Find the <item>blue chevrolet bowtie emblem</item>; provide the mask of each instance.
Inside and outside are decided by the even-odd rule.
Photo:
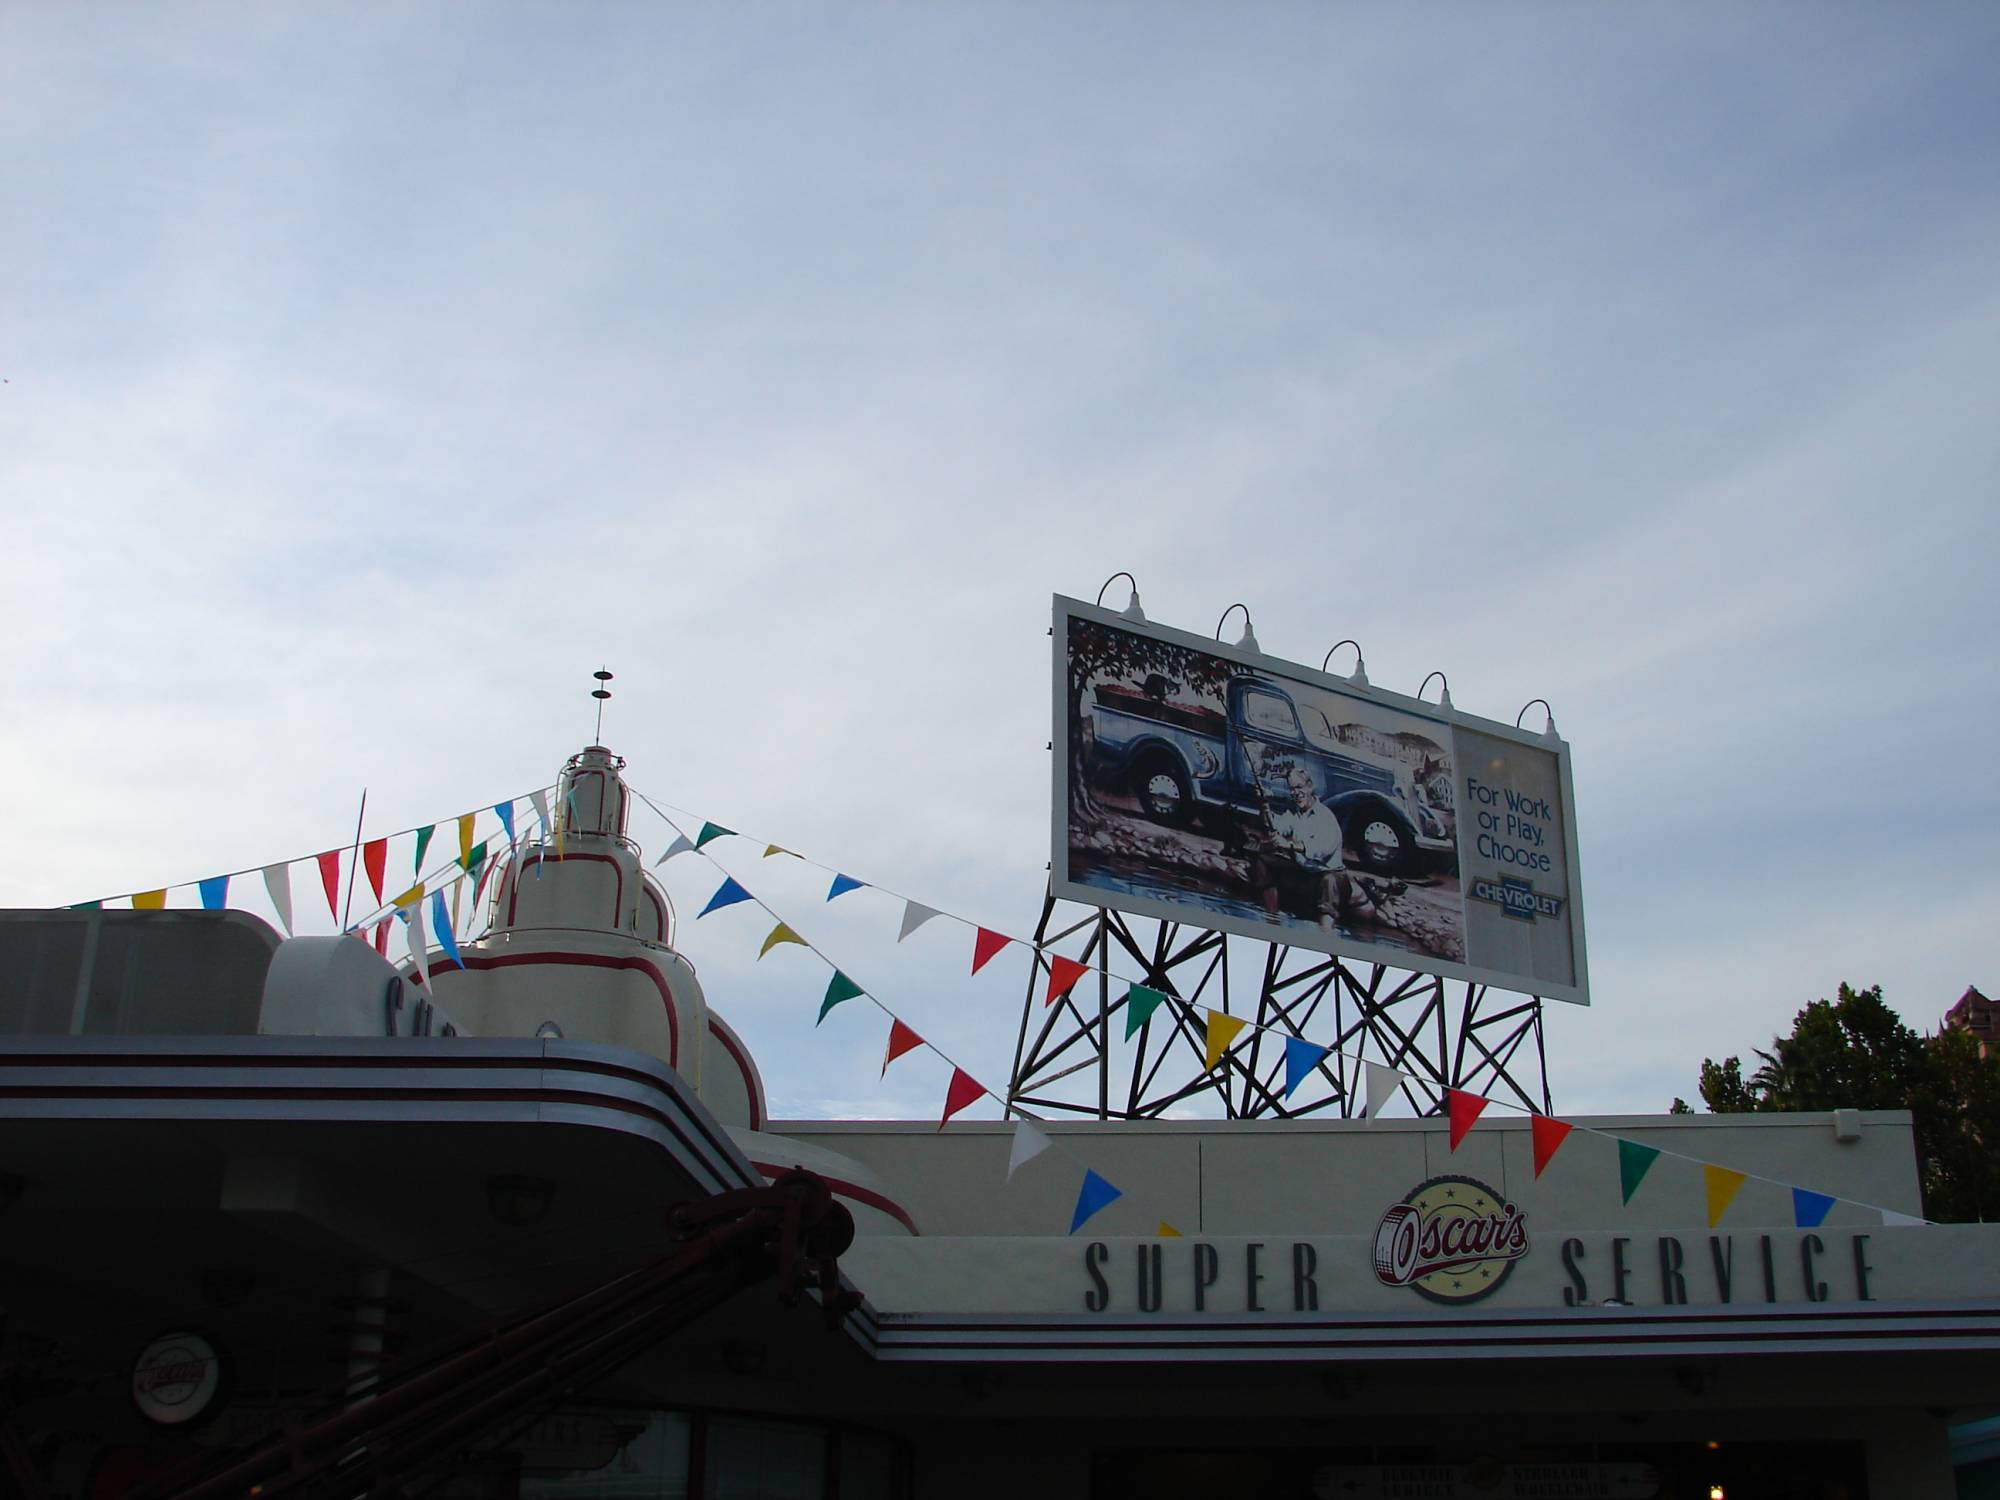
[[[1531,923],[1539,916],[1553,919],[1560,915],[1565,898],[1536,891],[1530,882],[1516,877],[1486,878],[1473,879],[1470,893],[1473,898],[1500,906],[1505,916]]]

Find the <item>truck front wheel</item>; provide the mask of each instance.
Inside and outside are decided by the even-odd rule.
[[[1144,760],[1134,767],[1132,774],[1133,790],[1144,816],[1154,821],[1175,826],[1184,826],[1191,820],[1193,807],[1192,792],[1184,770],[1165,756],[1155,755]]]

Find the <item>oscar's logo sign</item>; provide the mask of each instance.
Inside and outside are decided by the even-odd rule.
[[[1465,1176],[1442,1176],[1425,1182],[1385,1212],[1374,1239],[1374,1268],[1377,1279],[1389,1286],[1408,1286],[1430,1300],[1449,1304],[1475,1301],[1496,1291],[1530,1247],[1525,1216],[1491,1187]]]

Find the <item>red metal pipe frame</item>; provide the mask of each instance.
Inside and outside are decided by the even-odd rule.
[[[245,1493],[271,1496],[322,1480],[341,1467],[343,1485],[366,1484],[452,1446],[557,1386],[580,1387],[616,1368],[693,1317],[777,1268],[785,1301],[796,1301],[800,1253],[815,1268],[830,1310],[842,1302],[833,1257],[851,1242],[852,1222],[820,1179],[795,1170],[768,1186],[721,1194],[676,1214],[683,1226],[713,1225],[664,1258],[500,1330],[485,1328],[451,1343],[427,1370],[384,1382],[373,1396],[306,1427],[274,1437],[228,1468],[189,1487],[141,1492],[175,1500],[212,1500]],[[684,1279],[712,1267],[693,1287]]]

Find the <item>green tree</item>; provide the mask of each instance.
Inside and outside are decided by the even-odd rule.
[[[1703,1061],[1698,1082],[1701,1097],[1712,1113],[1818,1111],[1842,1108],[1910,1110],[1926,1214],[1935,1220],[1981,1220],[2000,1211],[2000,1062],[1979,1056],[1977,1044],[1968,1034],[1948,1029],[1928,1038],[1912,1030],[1884,1001],[1879,985],[1858,991],[1843,982],[1834,1000],[1816,1000],[1797,1013],[1791,1035],[1774,1038],[1771,1050],[1757,1050],[1758,1066],[1746,1082],[1739,1057]]]

